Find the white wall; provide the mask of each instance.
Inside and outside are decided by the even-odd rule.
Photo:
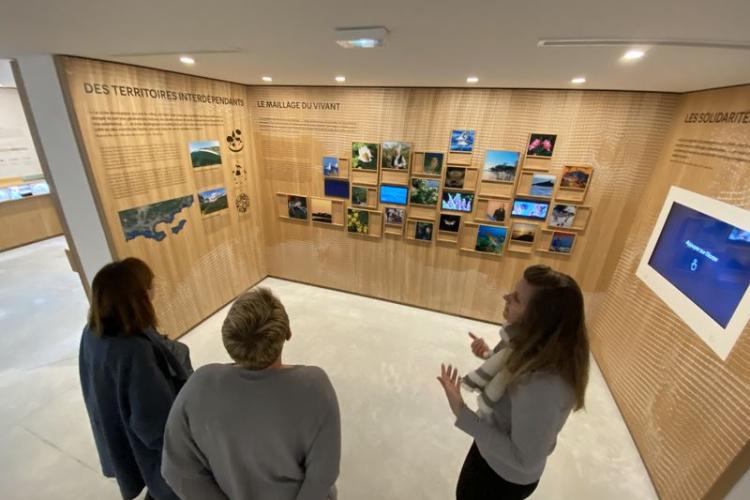
[[[42,163],[46,164],[48,181],[59,199],[63,218],[69,230],[68,244],[76,251],[81,263],[82,278],[89,286],[97,270],[112,260],[111,254],[82,159],[66,104],[53,57],[49,55],[34,55],[16,59],[16,81],[20,94],[25,97],[27,105],[27,117],[31,128],[36,130],[38,151]]]
[[[745,500],[750,499],[750,469],[744,475],[735,485],[729,493],[725,498],[725,500]]]
[[[0,90],[0,179],[37,175],[41,174],[42,170],[37,156],[17,89],[3,86]]]

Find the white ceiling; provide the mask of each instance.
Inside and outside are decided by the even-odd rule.
[[[0,58],[33,53],[62,53],[137,64],[250,84],[263,84],[259,77],[271,74],[275,84],[334,85],[333,76],[345,74],[349,86],[464,86],[468,75],[478,75],[480,87],[569,88],[572,76],[585,76],[588,83],[576,88],[668,91],[681,92],[750,82],[750,50],[736,49],[653,47],[641,61],[628,65],[618,62],[626,47],[538,48],[537,41],[542,38],[592,38],[669,39],[750,43],[750,0],[527,0],[523,1],[365,0],[131,0],[118,2],[102,0],[4,0],[0,8]],[[390,29],[390,36],[384,48],[363,50],[342,49],[335,44],[333,31],[335,27],[380,26]],[[179,53],[193,54],[197,63],[191,68],[177,61]]]

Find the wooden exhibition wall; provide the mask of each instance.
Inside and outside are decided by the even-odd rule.
[[[262,173],[268,273],[276,276],[489,321],[501,321],[501,295],[509,291],[529,264],[544,263],[575,276],[589,297],[606,288],[632,221],[639,209],[638,201],[662,148],[678,97],[671,94],[545,90],[254,87],[247,89],[255,133],[256,161]],[[545,166],[555,175],[567,164],[594,166],[594,175],[584,204],[591,206],[591,221],[578,238],[572,256],[560,256],[537,252],[530,255],[509,253],[499,258],[460,250],[456,244],[428,243],[396,237],[371,238],[349,234],[343,229],[278,218],[277,193],[323,197],[322,156],[351,157],[351,142],[403,141],[411,143],[414,151],[448,152],[452,129],[475,129],[476,141],[470,165],[481,169],[486,149],[507,149],[523,152],[531,132],[558,134],[554,154]]]
[[[109,243],[115,258],[134,256],[145,260],[155,271],[155,304],[162,331],[174,337],[187,331],[265,276],[263,234],[260,225],[257,172],[251,164],[252,140],[245,86],[137,67],[75,58],[64,57],[60,60],[98,205],[110,239]],[[199,202],[198,192],[205,192],[205,205]],[[225,188],[227,196],[222,198],[216,188]]]
[[[53,201],[50,195],[39,195],[17,200],[7,201],[0,203],[0,241],[0,251],[2,251],[62,234],[63,230]]]
[[[660,157],[644,190],[634,222],[608,290],[591,328],[593,351],[629,427],[661,498],[672,499],[721,498],[750,463],[750,327],[746,327],[727,360],[723,361],[634,274],[670,187],[677,186],[750,210],[750,123],[703,123],[690,113],[747,112],[750,108],[750,86],[688,94],[682,97]]]

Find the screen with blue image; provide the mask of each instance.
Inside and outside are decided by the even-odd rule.
[[[324,179],[324,190],[325,196],[343,198],[349,198],[349,181],[345,180],[328,179]]]
[[[384,185],[380,185],[380,202],[388,204],[407,205],[408,188],[406,186]]]
[[[546,220],[549,207],[549,202],[540,202],[532,200],[522,199],[516,199],[513,203],[511,216],[542,220]]]
[[[747,232],[701,212],[674,202],[649,260],[649,265],[720,325],[725,328],[733,315],[750,283],[750,238]]]

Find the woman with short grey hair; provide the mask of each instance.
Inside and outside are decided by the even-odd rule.
[[[222,327],[223,343],[234,364],[211,364],[198,369],[179,394],[170,412],[165,431],[162,473],[167,482],[183,500],[241,499],[306,500],[336,499],[335,484],[339,472],[340,450],[340,418],[336,394],[325,372],[318,367],[282,364],[283,345],[292,338],[287,311],[269,289],[259,288],[241,295],[232,306]]]

